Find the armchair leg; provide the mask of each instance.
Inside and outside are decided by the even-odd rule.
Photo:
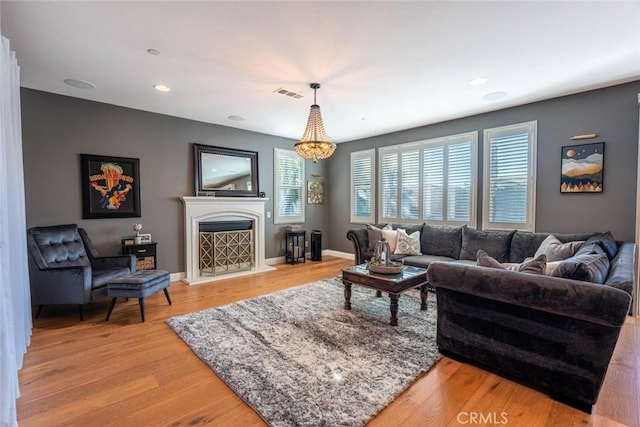
[[[41,305],[38,305],[37,310],[35,316],[36,320],[38,318],[41,313],[43,307],[42,303]]]
[[[172,302],[169,295],[167,288],[165,288],[164,291],[165,296],[170,306],[171,304],[172,306]]]
[[[84,321],[83,309],[83,305],[81,304],[79,304],[79,310],[80,320],[83,321]]]

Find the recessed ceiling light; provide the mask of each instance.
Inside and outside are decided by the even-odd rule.
[[[493,92],[485,95],[482,99],[486,101],[492,101],[501,99],[507,96],[508,94],[509,93],[503,91],[499,91],[497,92]]]
[[[167,87],[169,86],[158,84],[160,85],[154,85],[153,87],[157,90],[163,92],[167,92],[171,91],[171,88]]]
[[[231,115],[227,117],[227,118],[232,121],[244,121],[245,119],[246,118],[239,116],[235,115]]]
[[[82,80],[72,79],[65,79],[64,82],[65,83],[70,86],[82,89],[95,89],[96,85],[90,82]]]
[[[156,49],[150,48],[151,49],[147,49],[147,53],[149,53],[151,55],[159,55],[160,53],[160,51]]]
[[[488,82],[488,78],[484,77],[478,77],[476,78],[475,78],[468,83],[471,85],[480,85],[484,84]]]

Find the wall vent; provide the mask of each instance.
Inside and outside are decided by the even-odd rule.
[[[274,93],[276,93],[289,97],[296,99],[304,98],[303,97],[303,95],[290,91],[281,87],[274,91]]]

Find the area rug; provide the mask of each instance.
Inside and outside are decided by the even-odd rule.
[[[440,359],[436,344],[436,311],[434,295],[429,295],[428,311],[420,311],[419,291],[404,292],[399,299],[398,326],[389,326],[390,312],[388,295],[378,299],[373,290],[352,285],[351,312],[344,309],[343,286],[339,278],[331,278],[267,295],[168,319],[167,323],[221,378],[271,426],[362,426]]]

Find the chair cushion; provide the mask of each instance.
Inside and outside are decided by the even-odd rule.
[[[45,264],[45,267],[68,267],[87,266],[89,263],[82,239],[79,234],[77,225],[71,224],[57,226],[41,227],[30,228],[29,232],[36,247],[29,248],[36,259],[36,252],[39,252],[39,260]]]
[[[98,269],[94,268],[92,271],[92,288],[94,289],[105,286],[112,280],[128,276],[131,274],[130,270],[127,268],[112,269],[114,268],[106,269]]]

